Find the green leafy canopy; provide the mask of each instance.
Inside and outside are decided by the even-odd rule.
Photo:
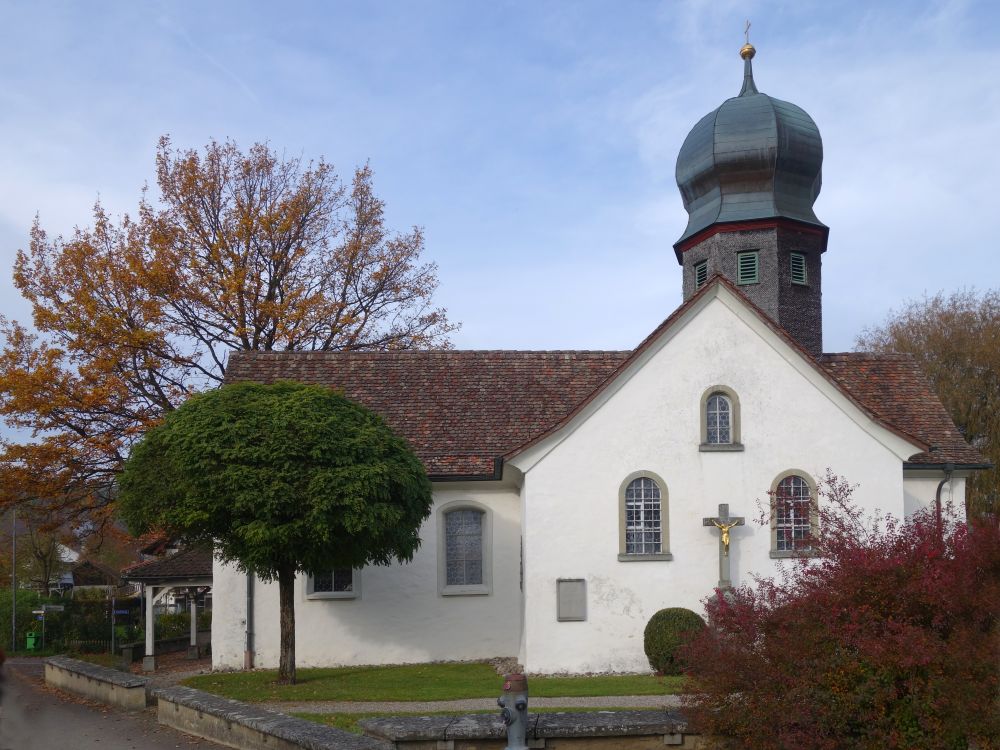
[[[266,580],[274,580],[282,568],[314,573],[336,568],[410,560],[419,545],[418,527],[431,511],[431,486],[422,465],[407,445],[377,416],[327,387],[280,382],[272,385],[232,384],[191,398],[148,433],[133,451],[121,474],[119,509],[134,534],[160,527],[193,543],[212,543],[220,557]]]

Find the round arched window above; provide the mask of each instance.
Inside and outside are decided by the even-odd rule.
[[[728,397],[720,393],[710,395],[706,405],[706,414],[707,426],[706,443],[715,445],[732,443],[732,406]]]
[[[740,432],[740,401],[734,390],[724,385],[715,385],[703,392],[700,405],[701,439],[701,451],[743,451]]]

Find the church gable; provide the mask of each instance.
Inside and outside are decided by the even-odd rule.
[[[879,413],[873,410],[847,387],[848,382],[870,397],[864,376],[857,376],[854,358],[839,369],[837,377],[804,350],[724,279],[717,277],[659,326],[604,382],[572,411],[547,431],[507,455],[507,460],[522,470],[527,470],[612,399],[657,358],[670,361],[669,371],[653,376],[659,381],[689,377],[688,371],[701,362],[713,376],[709,377],[721,394],[729,389],[724,382],[755,359],[746,349],[747,337],[752,337],[776,357],[771,367],[784,366],[798,373],[802,381],[836,405],[836,411],[847,416],[902,460],[930,446],[925,440],[884,417],[885,413],[904,417],[904,424],[918,426],[923,431],[945,436],[947,429],[934,409],[921,407],[915,398],[903,399],[897,404],[885,399]],[[894,369],[896,378],[910,394],[922,392],[916,368],[887,368],[884,364],[882,369]],[[696,409],[702,424],[696,426],[695,435],[701,435],[705,428],[703,413],[710,391],[696,393],[693,403],[672,405],[682,413]],[[663,352],[674,345],[674,339],[691,338],[689,330],[693,326],[699,330],[688,352],[672,354]],[[776,371],[772,369],[759,379],[766,395],[774,391],[771,381]],[[702,319],[708,309],[718,304],[730,311],[731,316],[709,313],[712,323]],[[740,334],[726,344],[721,336],[724,328],[734,325]],[[730,408],[739,404],[739,394],[730,393]],[[830,362],[844,365],[845,356],[832,356]],[[742,419],[731,428],[740,429]],[[733,419],[743,416],[734,411]]]

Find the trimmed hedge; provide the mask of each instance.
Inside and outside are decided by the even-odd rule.
[[[644,649],[652,669],[659,674],[674,675],[681,673],[681,665],[677,657],[678,648],[705,627],[705,622],[698,614],[688,609],[675,607],[660,610],[651,617],[644,631]]]

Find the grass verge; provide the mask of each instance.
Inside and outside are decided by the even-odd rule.
[[[377,666],[298,670],[296,685],[278,685],[275,670],[201,675],[186,679],[183,684],[234,699],[251,702],[272,701],[422,701],[497,697],[501,688],[501,679],[488,663],[435,663],[394,666]],[[531,695],[537,697],[574,697],[675,694],[682,691],[683,678],[648,675],[599,675],[575,677],[529,677]]]

